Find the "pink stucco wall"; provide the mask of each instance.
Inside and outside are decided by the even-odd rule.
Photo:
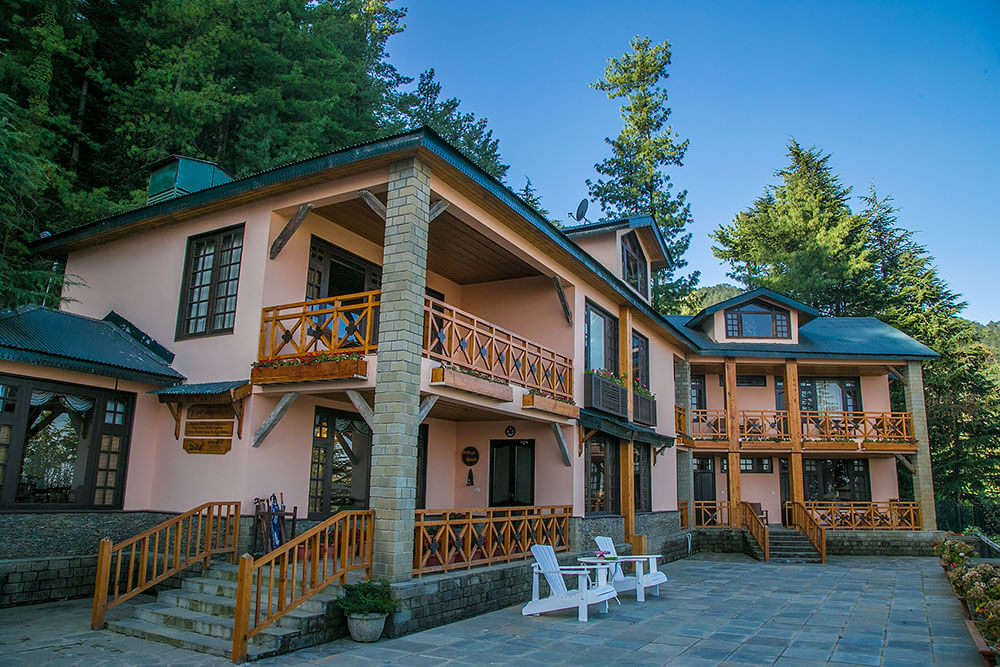
[[[773,473],[741,473],[740,484],[741,500],[748,502],[760,502],[763,509],[768,510],[768,520],[772,523],[781,523],[781,507],[780,484],[778,469],[778,457],[771,456],[773,469]]]
[[[885,501],[899,498],[896,458],[889,456],[874,456],[869,459],[869,466],[871,481],[871,493],[873,501]]]

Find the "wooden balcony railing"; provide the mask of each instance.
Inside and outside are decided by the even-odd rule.
[[[747,530],[750,534],[757,542],[763,553],[763,558],[765,562],[769,561],[769,531],[768,527],[760,517],[757,510],[749,503],[745,502],[741,502],[737,504],[734,503],[732,509],[734,512],[737,527]]]
[[[425,304],[424,354],[432,359],[487,375],[523,387],[550,393],[563,398],[572,398],[572,359],[436,299],[426,297]]]
[[[777,441],[790,439],[788,423],[788,412],[784,410],[745,410],[740,412],[739,419],[740,438],[744,440]]]
[[[284,359],[319,353],[358,353],[367,354],[376,350],[380,290],[263,308],[259,345],[258,360]]]
[[[724,440],[728,439],[727,414],[725,409],[693,409],[692,413],[690,437],[695,440]]]
[[[728,501],[694,501],[694,528],[713,527],[722,527],[730,525],[731,505]]]
[[[868,441],[913,441],[912,415],[908,412],[848,412],[802,411],[802,434],[804,439],[817,440],[853,440],[862,439]]]
[[[240,501],[205,503],[117,544],[106,538],[100,541],[91,623],[92,630],[103,628],[107,610],[112,608],[189,567],[198,563],[208,569],[212,555],[231,553],[235,562],[239,535]]]
[[[675,433],[679,436],[688,435],[687,409],[685,407],[675,404]]]
[[[246,658],[248,643],[252,638],[306,601],[335,580],[345,584],[348,572],[362,569],[370,578],[372,563],[374,519],[373,510],[349,510],[340,512],[267,554],[255,559],[249,554],[242,555],[239,562],[232,642],[232,661],[238,664]]]
[[[812,513],[802,503],[790,501],[786,503],[786,514],[791,525],[797,527],[805,534],[819,554],[822,562],[826,562],[826,542],[825,529]]]
[[[841,530],[921,530],[920,502],[910,501],[865,502],[805,501],[805,508],[818,523],[830,529]]]
[[[690,523],[689,518],[689,505],[688,501],[678,501],[678,509],[680,516],[680,522],[681,528],[688,528]]]
[[[442,363],[481,373],[505,382],[551,394],[561,398],[572,398],[572,359],[498,326],[433,298],[426,297],[423,354]],[[258,355],[258,361],[285,359],[315,354],[371,353],[377,350],[380,290],[263,308]]]
[[[530,556],[530,547],[535,544],[551,545],[555,551],[566,551],[569,545],[569,520],[572,513],[572,506],[520,506],[522,507],[457,509],[417,510],[415,517],[414,560],[413,573],[419,575],[522,559]]]

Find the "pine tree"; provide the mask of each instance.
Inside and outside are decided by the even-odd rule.
[[[610,58],[603,77],[591,87],[606,93],[609,99],[623,99],[620,111],[625,125],[616,139],[605,138],[612,155],[594,166],[602,178],[587,181],[590,196],[599,202],[604,213],[613,217],[650,214],[663,233],[668,249],[668,267],[653,276],[653,304],[661,312],[678,312],[683,300],[698,283],[699,272],[677,275],[688,264],[684,258],[692,236],[687,230],[692,218],[686,190],[674,193],[671,178],[665,169],[682,166],[689,140],[681,141],[669,122],[672,111],[668,105],[668,94],[661,82],[667,79],[671,56],[669,43],[654,45],[650,39],[636,36],[631,41],[631,51],[618,58]]]
[[[559,220],[550,218],[550,212],[542,205],[541,198],[533,184],[530,177],[526,177],[526,182],[522,189],[517,192],[520,198],[527,204],[537,213],[556,227],[563,227]]]

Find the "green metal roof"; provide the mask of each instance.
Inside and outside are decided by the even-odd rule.
[[[57,368],[160,385],[175,384],[184,380],[184,376],[172,368],[168,362],[114,323],[38,306],[28,306],[0,311],[0,360],[4,360]]]
[[[691,318],[685,326],[694,327],[716,312],[763,297],[805,314],[811,317],[820,317],[821,313],[807,304],[797,301],[785,295],[766,288],[759,288],[747,291],[723,301],[712,305],[704,309]]]
[[[152,391],[150,393],[162,396],[200,396],[221,394],[246,385],[249,383],[249,378],[244,380],[227,381],[203,383],[183,384]]]
[[[666,318],[685,334],[701,355],[735,356],[787,358],[792,357],[854,358],[933,360],[939,356],[935,351],[895,328],[875,318],[869,317],[819,317],[799,327],[797,344],[785,343],[722,343],[714,341],[701,331],[687,326],[693,317],[681,315],[671,315]]]
[[[607,414],[588,409],[582,409],[580,413],[579,422],[583,428],[597,430],[619,438],[652,445],[669,447],[674,445],[675,438],[657,433],[654,429],[647,428]]]

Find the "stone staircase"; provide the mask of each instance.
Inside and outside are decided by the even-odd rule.
[[[186,577],[181,588],[159,591],[156,601],[130,607],[134,616],[109,619],[107,626],[111,631],[218,656],[231,657],[234,620],[237,566],[213,560],[212,566],[200,576]],[[248,660],[257,660],[333,640],[347,634],[342,615],[333,602],[339,597],[340,587],[334,583],[321,591],[251,639],[248,648]],[[251,621],[254,613],[255,587],[251,597]]]
[[[800,530],[776,526],[769,526],[769,540],[770,562],[775,563],[790,563],[794,564],[817,563],[821,562],[820,554],[805,535]]]

